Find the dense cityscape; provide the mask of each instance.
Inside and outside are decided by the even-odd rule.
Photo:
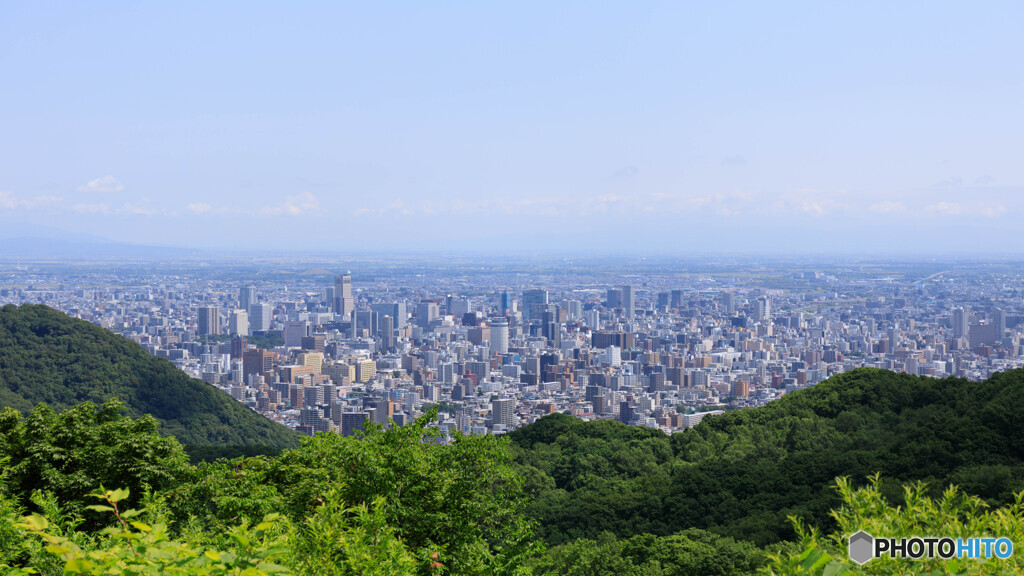
[[[587,420],[608,419],[675,432],[725,410],[758,406],[847,370],[865,366],[936,377],[951,375],[977,380],[1023,365],[1024,277],[1011,263],[688,263],[679,267],[642,261],[613,266],[565,261],[540,268],[472,262],[435,268],[370,260],[336,263],[235,266],[217,262],[168,265],[11,263],[0,268],[0,304],[43,303],[121,334],[271,419],[308,434],[332,429],[351,436],[366,420],[403,425],[435,405],[442,431],[498,435],[559,411]]]

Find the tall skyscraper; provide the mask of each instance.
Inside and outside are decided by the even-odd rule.
[[[396,346],[395,330],[393,318],[389,315],[384,315],[381,319],[381,348],[386,351],[395,348]]]
[[[215,306],[204,306],[198,308],[197,315],[198,335],[220,335],[220,321],[219,308]]]
[[[632,286],[627,285],[621,288],[622,294],[622,304],[623,314],[628,320],[632,320],[635,315],[635,298],[634,291]]]
[[[992,313],[992,323],[995,327],[998,338],[1002,338],[1006,329],[1006,315],[1005,311],[999,308],[995,308]]]
[[[346,273],[335,276],[334,314],[348,318],[355,309],[355,305],[352,288],[350,274]]]
[[[954,309],[952,319],[953,337],[960,338],[967,337],[969,333],[969,319],[970,315],[969,310],[963,307]]]
[[[245,285],[240,288],[239,295],[239,309],[248,311],[250,307],[257,302],[257,298],[255,288],[253,285]]]
[[[511,295],[508,290],[503,290],[499,296],[499,310],[502,315],[507,315],[512,312],[513,306],[513,300]]]
[[[534,305],[545,305],[549,303],[547,290],[539,289],[532,289],[523,292],[523,318],[529,320],[540,317],[534,315]]]
[[[502,354],[508,354],[509,326],[508,319],[504,317],[495,317],[490,319],[490,347],[492,351]]]

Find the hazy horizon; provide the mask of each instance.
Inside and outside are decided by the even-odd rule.
[[[522,5],[466,3],[363,5],[57,3],[5,2],[0,4],[0,74],[8,88],[0,99],[0,237],[24,237],[40,227],[128,243],[225,251],[361,253],[416,252],[704,255],[1024,255],[1019,222],[1024,214],[1024,168],[1018,160],[1024,141],[1024,83],[1015,56],[1024,50],[1016,24],[1024,13],[1021,4],[889,3],[696,6],[668,3]]]

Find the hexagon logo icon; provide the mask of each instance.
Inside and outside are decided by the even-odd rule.
[[[863,565],[874,557],[873,545],[874,537],[862,530],[850,536],[848,540],[848,552],[850,560],[860,565]]]

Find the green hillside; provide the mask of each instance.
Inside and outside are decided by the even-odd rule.
[[[1012,493],[1024,489],[1024,429],[1018,419],[1024,408],[1024,369],[1002,373],[980,383],[953,378],[933,379],[873,369],[857,369],[759,408],[740,410],[706,420],[693,429],[669,437],[659,431],[625,426],[613,421],[584,422],[566,415],[552,415],[508,435],[519,448],[517,459],[533,501],[527,512],[540,522],[540,532],[549,543],[558,544],[582,537],[595,538],[607,531],[621,538],[643,533],[666,535],[690,528],[704,529],[762,545],[795,537],[786,515],[798,515],[828,530],[833,526],[828,511],[840,503],[833,486],[838,475],[860,481],[878,471],[892,498],[900,500],[900,482],[924,480],[936,491],[952,483],[994,505],[1012,502]]]
[[[252,411],[222,392],[197,379],[190,378],[169,361],[152,356],[136,343],[85,321],[73,318],[44,305],[7,305],[0,309],[0,407],[9,406],[27,414],[37,403],[45,403],[57,410],[67,409],[86,400],[99,404],[113,397],[120,398],[133,418],[149,413],[160,422],[159,432],[175,437],[184,444],[200,449],[207,446],[279,449],[298,446],[298,435]]]

